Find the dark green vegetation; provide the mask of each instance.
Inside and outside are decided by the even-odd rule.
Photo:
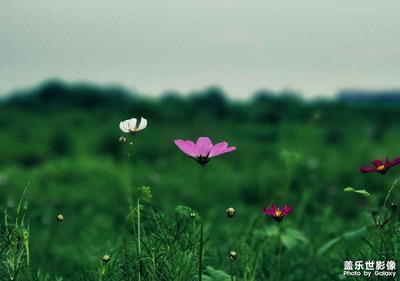
[[[1,220],[0,263],[0,280],[10,280],[10,268],[18,268],[17,280],[55,280],[56,276],[68,280],[138,280],[138,270],[142,273],[142,280],[198,280],[200,225],[204,225],[204,280],[231,280],[231,272],[241,280],[343,280],[343,262],[347,260],[399,260],[398,249],[397,213],[386,207],[379,215],[393,218],[381,228],[374,227],[371,211],[380,211],[389,189],[400,172],[400,166],[391,168],[386,175],[360,173],[358,168],[374,159],[400,157],[400,107],[362,105],[323,101],[308,103],[289,93],[258,93],[251,101],[239,103],[226,100],[219,89],[213,88],[186,98],[170,93],[157,100],[133,96],[119,88],[99,88],[88,85],[67,85],[52,81],[31,92],[20,93],[4,100],[0,106],[0,211],[7,210],[7,221]],[[215,143],[223,141],[237,147],[236,151],[213,158],[206,166],[201,166],[181,152],[174,144],[174,138],[195,140],[200,136],[209,136]],[[118,127],[120,121],[140,115],[148,119],[149,127],[133,136],[125,135]],[[262,212],[262,207],[268,207],[273,201],[279,208],[284,204],[292,205],[293,211],[279,224]],[[141,198],[141,253],[139,257],[137,241],[137,197]],[[367,190],[371,196],[342,192],[347,186]],[[399,203],[399,187],[395,186],[386,204]],[[28,229],[29,235],[30,265],[26,266],[26,247],[23,235]],[[228,218],[224,210],[233,206],[236,210],[235,217]],[[237,259],[231,260],[229,254],[231,250],[237,251]],[[150,186],[152,199],[147,189],[137,190],[140,186]],[[101,260],[107,253],[111,258],[107,264]],[[63,214],[64,222],[56,221],[57,214]],[[126,142],[117,141],[123,135],[128,138]],[[190,215],[192,210],[196,212],[195,220]]]

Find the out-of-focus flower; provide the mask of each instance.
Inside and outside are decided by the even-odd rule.
[[[102,261],[105,263],[108,263],[110,259],[110,256],[109,255],[105,255],[102,257]]]
[[[278,208],[273,204],[272,203],[270,208],[265,208],[264,206],[263,210],[265,214],[274,218],[277,222],[281,222],[284,217],[292,211],[292,207],[285,205],[283,206],[281,210]]]
[[[137,127],[137,120],[136,118],[132,118],[124,121],[121,121],[119,126],[122,131],[126,133],[132,133],[137,132],[146,128],[147,126],[147,120],[144,118],[142,116],[139,124]]]
[[[177,146],[186,154],[197,161],[199,164],[204,165],[213,157],[229,152],[236,150],[236,147],[228,147],[228,142],[221,142],[215,145],[212,144],[211,140],[207,137],[199,137],[196,144],[189,140],[184,141],[179,139],[174,141]]]
[[[374,166],[375,167],[364,166],[360,167],[360,172],[365,173],[373,172],[377,172],[383,175],[387,172],[388,169],[399,164],[400,162],[400,157],[397,158],[390,162],[387,156],[384,164],[381,160],[373,160],[372,163]]]
[[[60,222],[64,220],[64,218],[62,214],[59,214],[57,217],[57,221]]]
[[[126,138],[122,136],[119,138],[120,143],[121,142],[125,142],[126,140]]]
[[[233,251],[230,251],[230,258],[231,260],[235,260],[237,257],[237,252],[235,250],[231,250]]]
[[[235,214],[235,209],[233,207],[229,207],[226,211],[227,215],[229,218],[233,218],[233,217]]]

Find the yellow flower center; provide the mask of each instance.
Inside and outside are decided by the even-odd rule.
[[[377,167],[378,172],[379,171],[382,171],[384,169],[384,165],[381,165]]]
[[[275,214],[278,218],[281,214],[281,211],[279,209],[277,210],[276,210]]]

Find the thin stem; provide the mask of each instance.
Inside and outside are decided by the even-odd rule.
[[[277,276],[276,280],[280,280],[281,270],[281,256],[282,248],[281,239],[282,231],[280,223],[278,223],[278,233],[277,237],[278,237],[276,253],[277,263]]]
[[[24,237],[25,242],[24,240],[24,242],[26,253],[26,265],[29,266],[30,264],[30,254],[29,245],[28,238],[25,239]]]
[[[199,258],[199,281],[202,281],[202,266],[203,250],[203,225],[201,225],[200,228],[200,241]]]
[[[363,236],[361,239],[374,251],[380,256],[381,255],[377,249],[365,238]]]
[[[233,261],[231,261],[231,281],[234,281],[233,275],[234,276]]]
[[[238,266],[236,266],[236,270],[235,281],[238,281],[238,274],[239,276],[238,271]]]
[[[388,199],[391,194],[392,191],[398,180],[397,178],[393,183],[390,189],[389,190],[389,191],[384,201],[384,203],[382,207],[382,212],[383,210],[386,205]]]
[[[137,241],[139,260],[139,267],[138,276],[138,280],[141,281],[142,262],[141,259],[141,248],[140,225],[140,200],[138,197],[137,202],[137,237],[138,237]]]
[[[196,230],[196,225],[195,218],[193,218],[193,257],[197,256],[196,255],[196,237],[197,239]]]
[[[103,281],[103,277],[105,277],[107,273],[108,265],[104,263],[103,263],[100,268],[99,271],[99,281]],[[104,280],[106,280],[105,278]]]
[[[15,222],[16,226],[18,226],[18,220],[21,207],[24,196],[25,198],[26,191],[30,183],[29,181],[26,186],[27,187],[25,187],[20,199],[17,210],[16,223]]]

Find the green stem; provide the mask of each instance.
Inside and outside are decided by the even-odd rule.
[[[236,266],[236,272],[235,277],[235,281],[238,281],[238,274],[239,276],[238,271],[238,266]]]
[[[389,190],[389,191],[384,201],[384,203],[382,207],[382,213],[383,211],[383,210],[386,205],[387,201],[390,196],[392,191],[398,180],[399,179],[396,179]]]
[[[29,244],[27,240],[24,244],[25,244],[26,256],[26,263],[28,267],[30,264],[30,257]]]
[[[277,265],[277,276],[276,280],[280,280],[281,270],[281,256],[282,248],[281,239],[282,231],[280,223],[278,223],[278,237],[276,253]]]
[[[196,255],[196,237],[197,239],[196,230],[196,225],[195,218],[193,218],[193,257],[197,256]]]
[[[19,262],[18,253],[18,240],[15,236],[15,242],[14,240],[15,245],[14,250],[14,258],[13,275],[13,280],[17,281],[18,273]]]
[[[234,281],[233,275],[234,276],[233,261],[231,261],[231,281]]]
[[[375,250],[375,253],[379,256],[381,256],[380,252],[365,238],[363,237],[361,238],[363,242],[365,242],[374,252]]]
[[[108,268],[107,264],[104,264],[104,262],[101,266],[100,270],[99,271],[99,281],[102,281],[104,276],[106,276],[107,272],[107,268]],[[104,280],[106,280],[105,278]]]
[[[141,241],[140,232],[140,201],[138,197],[137,202],[137,237],[138,237],[137,241],[139,260],[139,267],[138,276],[138,280],[141,281],[142,262],[141,259],[141,244],[140,239]]]
[[[27,189],[30,183],[29,181],[26,186],[27,187],[25,187],[20,199],[17,210],[16,221],[15,225],[18,226],[18,222],[20,210],[21,208],[22,202],[25,196],[26,192]]]
[[[203,250],[203,225],[201,225],[200,228],[200,241],[199,258],[199,281],[202,281],[202,266]]]

